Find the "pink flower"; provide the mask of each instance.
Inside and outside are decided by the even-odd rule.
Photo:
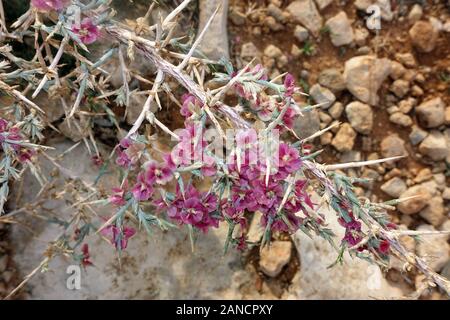
[[[129,239],[135,235],[136,231],[135,229],[130,227],[126,227],[120,228],[114,225],[108,225],[108,226],[101,230],[100,232],[103,236],[108,237],[110,241],[118,250],[122,250],[126,249],[128,242]]]
[[[95,42],[99,37],[100,36],[100,32],[97,26],[93,24],[92,20],[89,18],[84,18],[81,22],[80,26],[74,26],[73,25],[72,30],[79,38],[84,44],[91,44]]]
[[[180,110],[181,115],[182,115],[187,118],[191,117],[194,113],[198,113],[200,109],[202,106],[201,102],[193,95],[191,94],[183,94],[182,99],[182,106]]]
[[[167,165],[160,164],[155,162],[151,162],[147,168],[146,173],[146,177],[147,181],[154,181],[158,184],[164,185],[165,184],[171,180],[173,176],[172,173],[171,165],[167,166]]]
[[[125,195],[127,191],[128,186],[128,182],[126,180],[122,188],[118,187],[111,188],[113,193],[109,198],[109,202],[117,206],[122,206],[126,204],[125,197]]]
[[[30,150],[22,148],[19,153],[18,156],[18,161],[22,163],[31,160],[32,156],[36,153],[35,152],[34,150]]]
[[[134,187],[133,186],[132,191],[134,198],[138,201],[144,201],[148,200],[153,193],[153,183],[155,182],[155,178],[149,176],[144,173],[140,172],[137,179],[138,180]]]
[[[66,7],[70,2],[70,0],[31,0],[31,2],[32,6],[39,10],[44,11],[58,10],[58,11]]]
[[[91,160],[94,165],[98,167],[100,167],[104,162],[101,156],[97,155],[93,155],[95,156],[92,156]]]
[[[82,247],[82,258],[81,263],[83,267],[92,266],[93,264],[90,260],[90,256],[88,244],[84,243]]]
[[[294,172],[299,170],[302,164],[298,150],[292,147],[285,143],[281,143],[279,147],[278,171],[277,176],[278,178],[282,179],[286,177],[290,174]]]
[[[295,87],[295,81],[294,76],[288,73],[285,78],[284,83],[284,87],[285,91],[284,94],[286,97],[290,97],[294,93]]]
[[[390,249],[390,245],[389,241],[385,240],[384,240],[380,242],[378,250],[381,254],[386,254],[388,253]]]

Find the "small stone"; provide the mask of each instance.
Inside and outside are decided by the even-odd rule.
[[[443,199],[448,200],[450,200],[450,187],[446,187],[443,192],[442,195]]]
[[[423,170],[422,168],[413,180],[416,183],[420,183],[429,180],[433,177],[431,170],[428,168],[424,168]]]
[[[405,66],[411,68],[415,67],[417,63],[414,57],[411,53],[407,52],[409,53],[397,53],[395,56],[396,60],[403,64]]]
[[[413,85],[411,89],[411,95],[414,97],[419,97],[423,96],[424,92],[422,88],[421,87],[417,85]]]
[[[400,78],[405,74],[406,70],[404,66],[400,63],[396,61],[391,61],[391,70],[390,77],[395,80],[396,80]]]
[[[277,59],[283,55],[283,52],[277,47],[271,44],[267,46],[264,51],[264,55],[270,58]]]
[[[298,24],[295,28],[294,32],[294,36],[296,37],[298,41],[302,43],[303,42],[307,40],[309,36],[309,33],[307,29],[299,25]]]
[[[363,102],[373,105],[377,105],[379,101],[377,93],[382,83],[389,75],[391,71],[391,61],[385,58],[381,59],[378,59],[372,56],[367,55],[365,56],[360,56],[354,57],[346,61],[343,76],[348,90],[357,98]]]
[[[397,97],[402,98],[408,93],[409,89],[409,82],[401,79],[399,79],[394,81],[390,89]]]
[[[414,4],[409,13],[408,16],[409,21],[413,23],[419,21],[421,18],[423,14],[423,12],[422,7],[418,4]]]
[[[344,110],[344,107],[342,103],[340,102],[335,102],[328,110],[329,114],[333,117],[332,118],[336,120],[340,118]]]
[[[425,138],[428,134],[428,132],[424,130],[419,127],[414,125],[412,128],[412,130],[409,136],[410,141],[412,145],[417,145],[425,139]]]
[[[314,3],[312,0],[296,0],[289,4],[289,5],[286,9],[292,16],[293,20],[301,24],[309,30],[314,36],[318,36],[323,24],[323,20]]]
[[[318,81],[319,84],[335,92],[339,92],[345,89],[346,87],[344,79],[341,72],[338,69],[334,68],[328,68],[330,69],[325,69],[319,74]]]
[[[314,100],[317,104],[322,104],[320,108],[326,109],[328,108],[335,102],[336,98],[334,94],[328,89],[318,84],[314,84],[310,89],[310,95]]]
[[[412,125],[413,123],[412,119],[407,115],[404,114],[400,112],[396,112],[392,114],[391,114],[389,118],[389,120],[393,123],[397,124],[404,127],[408,127]]]
[[[281,23],[285,23],[285,19],[286,20],[282,10],[280,8],[273,4],[269,4],[267,8],[267,14],[268,14],[273,17],[279,22]]]
[[[324,133],[320,136],[320,141],[321,145],[327,145],[331,144],[333,138],[333,134],[329,131]]]
[[[358,28],[354,30],[354,39],[355,43],[359,46],[364,46],[369,35],[369,32],[364,28]]]
[[[407,189],[406,183],[400,178],[398,177],[394,177],[386,182],[380,187],[383,192],[394,198],[399,198],[401,194],[405,192]]]
[[[416,241],[417,254],[425,260],[429,267],[435,271],[440,271],[444,267],[446,263],[449,259],[449,245],[447,242],[449,236],[447,233],[442,235],[424,236],[420,238],[420,241]],[[430,225],[422,225],[417,228],[418,231],[437,231],[434,227]]]
[[[322,123],[325,123],[323,124],[328,125],[332,120],[331,116],[330,116],[326,113],[322,111],[319,111],[319,117]]]
[[[342,124],[332,142],[333,147],[335,147],[338,151],[343,152],[352,150],[354,145],[355,139],[357,135],[357,134],[349,123],[345,123],[343,124]]]
[[[444,121],[445,125],[450,125],[450,106],[448,106],[447,108],[446,106],[445,113],[445,117],[444,115],[445,120]]]
[[[353,150],[342,153],[340,156],[340,162],[343,163],[353,162],[357,162],[361,161],[361,152]]]
[[[418,196],[418,197],[399,203],[397,207],[399,211],[405,214],[411,215],[417,213],[421,210],[427,205],[429,200],[431,199],[431,195],[428,189],[421,185],[416,185],[411,187],[401,194],[399,198],[405,198],[414,196]]]
[[[429,22],[423,21],[417,21],[409,31],[409,33],[412,43],[419,51],[424,52],[429,52],[433,51],[436,46],[437,41],[439,33],[437,29]]]
[[[434,128],[439,126],[443,124],[445,120],[445,107],[444,103],[440,97],[435,98],[422,103],[417,107],[415,109],[419,122],[423,127],[430,128]]]
[[[399,104],[399,111],[405,114],[409,113],[416,104],[417,102],[418,101],[414,98],[410,97],[408,98],[400,101]]]
[[[307,138],[315,133],[320,130],[320,120],[318,111],[316,109],[306,112],[302,112],[302,114],[297,117],[294,121],[293,129],[297,136],[301,139]]]
[[[437,196],[430,199],[427,206],[422,210],[420,211],[419,215],[423,218],[429,223],[435,227],[437,227],[441,225],[445,219],[445,217],[444,212],[445,212],[444,208],[443,199],[439,196]]]
[[[331,41],[334,46],[338,46],[347,45],[353,42],[354,36],[352,27],[350,22],[345,12],[343,10],[333,17],[327,20],[326,25],[329,28],[330,32]]]
[[[393,134],[388,136],[383,139],[380,145],[381,151],[382,156],[386,158],[391,157],[399,156],[408,154],[406,149],[405,146],[405,141],[402,139],[396,134]]]
[[[255,46],[253,42],[246,42],[248,43],[244,43],[241,48],[241,52],[240,57],[244,59],[248,59],[259,58],[261,57],[261,53],[259,49]]]
[[[373,114],[372,109],[369,105],[356,101],[349,104],[345,107],[346,114],[352,127],[358,132],[364,134],[368,134],[372,131],[373,121]]]
[[[301,56],[302,52],[302,51],[297,45],[293,44],[291,48],[291,55],[295,58],[297,58]]]
[[[264,19],[263,23],[271,30],[276,32],[284,29],[283,25],[277,22],[277,21],[274,17],[270,16],[266,16]]]
[[[290,241],[273,241],[270,245],[263,248],[260,253],[260,259],[259,264],[261,271],[270,277],[275,277],[279,275],[285,265],[289,262],[291,258],[292,244]]]
[[[448,149],[446,140],[444,135],[439,131],[433,130],[422,142],[419,146],[419,152],[435,161],[439,161],[445,159],[448,153]]]

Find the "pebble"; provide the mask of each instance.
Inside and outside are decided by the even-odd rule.
[[[373,113],[372,109],[369,105],[356,101],[349,104],[345,107],[346,114],[352,127],[358,132],[364,134],[368,134],[372,131],[373,123]]]
[[[401,213],[411,215],[420,212],[428,203],[432,196],[431,195],[428,189],[421,185],[416,185],[409,188],[404,192],[400,196],[400,198],[405,198],[413,196],[420,195],[421,196],[399,203],[397,207]]]
[[[318,11],[316,6],[312,0],[296,0],[289,4],[289,5],[286,9],[291,15],[292,19],[296,22],[300,23],[310,31],[314,36],[318,36],[323,24],[323,19]]]
[[[330,36],[332,44],[337,47],[345,45],[352,43],[354,39],[354,35],[352,27],[350,22],[345,12],[342,11],[333,17],[327,20],[325,25],[329,28],[330,32]]]
[[[399,79],[397,80],[395,80],[390,88],[390,89],[398,98],[402,98],[408,93],[409,89],[409,82],[405,80]]]
[[[342,103],[340,102],[335,102],[328,110],[328,111],[332,118],[336,120],[340,118],[344,110],[344,107]]]
[[[328,108],[335,102],[336,98],[334,94],[328,89],[324,87],[323,87],[319,84],[314,84],[310,89],[310,95],[314,100],[317,104],[322,104],[320,108],[326,109]]]
[[[417,64],[414,55],[408,52],[409,53],[397,53],[395,56],[396,60],[403,64],[405,66],[411,68],[415,67]]]
[[[417,145],[425,139],[425,138],[428,134],[428,132],[415,125],[413,125],[411,133],[409,134],[409,138],[412,145]]]
[[[273,241],[270,245],[263,248],[260,253],[260,258],[259,265],[263,273],[270,277],[275,277],[279,275],[285,265],[289,262],[291,258],[292,244],[290,241]]]
[[[409,113],[412,109],[417,103],[417,99],[410,97],[409,98],[402,100],[399,103],[399,111],[405,114]]]
[[[418,4],[414,4],[411,9],[408,15],[408,17],[409,21],[413,23],[416,22],[421,19],[422,15],[423,15],[423,11],[422,7]]]
[[[447,233],[442,235],[432,235],[424,236],[420,237],[420,241],[416,241],[416,247],[418,255],[425,259],[430,268],[436,271],[440,271],[445,265],[449,259],[449,245],[447,242],[449,236]],[[430,225],[421,225],[416,229],[419,231],[437,231],[434,227]]]
[[[381,151],[382,156],[387,158],[388,157],[392,157],[396,156],[407,155],[407,151],[405,147],[405,141],[402,139],[396,134],[391,134],[383,139],[380,145]]]
[[[333,91],[334,92],[339,92],[345,89],[346,87],[344,79],[342,74],[338,69],[334,68],[328,68],[330,69],[325,69],[320,72],[318,79],[318,83],[323,86]]]
[[[309,36],[309,33],[307,29],[299,25],[298,24],[295,28],[294,33],[295,38],[301,43],[307,40]]]
[[[400,112],[396,112],[392,114],[391,114],[389,118],[389,120],[393,123],[397,124],[404,127],[408,127],[412,125],[413,123],[411,117]]]
[[[383,192],[394,198],[399,198],[401,194],[405,192],[407,190],[407,186],[405,182],[401,178],[397,177],[394,177],[386,182],[380,187]]]
[[[444,207],[443,200],[441,196],[435,196],[428,201],[428,205],[422,210],[420,211],[419,215],[429,223],[435,227],[439,226],[444,222],[445,218],[444,211],[445,213]]]
[[[440,97],[437,97],[430,100],[425,101],[415,108],[416,113],[418,117],[419,122],[423,127],[428,128],[434,128],[439,126],[443,124],[445,120],[445,107],[444,103]]]
[[[343,124],[342,124],[337,133],[332,141],[332,144],[338,151],[343,152],[352,150],[354,145],[355,139],[357,135],[355,131],[349,123],[345,123]]]
[[[432,51],[435,49],[439,33],[438,29],[435,28],[432,23],[425,21],[416,21],[412,27],[409,31],[409,33],[413,46],[420,51],[427,53]]]
[[[421,143],[419,146],[419,151],[422,155],[426,156],[435,161],[439,161],[443,160],[447,157],[448,153],[448,149],[446,140],[444,135],[440,131],[434,130],[429,133],[429,134]]]

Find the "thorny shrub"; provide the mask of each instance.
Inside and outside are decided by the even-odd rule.
[[[19,178],[27,168],[37,175],[36,163],[39,153],[48,156],[42,143],[44,127],[53,128],[42,109],[33,100],[41,91],[56,96],[64,109],[66,121],[78,128],[87,116],[89,136],[83,142],[94,147],[92,162],[99,167],[99,179],[106,169],[115,165],[120,168],[120,180],[105,201],[118,208],[112,216],[98,218],[84,214],[65,223],[64,233],[56,243],[59,248],[47,251],[48,259],[59,253],[70,254],[85,267],[92,265],[88,246],[84,240],[94,229],[109,240],[119,253],[135,243],[129,240],[136,234],[135,223],[151,235],[153,226],[165,230],[187,228],[193,247],[203,234],[225,222],[229,229],[224,251],[231,246],[241,251],[253,245],[268,246],[275,232],[292,234],[300,230],[309,235],[317,235],[327,240],[337,251],[337,262],[342,261],[344,251],[387,268],[390,256],[395,254],[427,275],[429,279],[448,292],[448,282],[428,268],[422,259],[406,251],[397,239],[401,233],[384,212],[398,202],[375,204],[355,195],[353,185],[358,179],[349,178],[335,170],[346,166],[324,166],[313,161],[318,152],[313,152],[308,142],[331,128],[325,129],[309,138],[299,140],[292,128],[296,118],[318,106],[300,106],[297,99],[301,94],[292,75],[286,74],[270,80],[262,66],[250,64],[235,71],[229,61],[215,62],[207,59],[197,49],[199,41],[182,43],[172,36],[177,26],[176,16],[191,2],[186,0],[165,17],[149,26],[149,17],[156,4],[152,3],[147,13],[132,26],[116,22],[108,0],[77,1],[63,0],[31,0],[29,10],[10,26],[1,20],[0,53],[4,58],[0,65],[0,90],[14,99],[12,104],[3,108],[0,123],[0,134],[2,158],[0,168],[1,174],[0,203],[2,211],[8,196],[8,181]],[[132,77],[153,86],[138,118],[126,136],[119,141],[110,156],[100,154],[96,145],[93,116],[102,117],[119,130],[123,120],[110,107],[113,99],[115,104],[127,108],[135,91],[130,91],[129,82]],[[163,108],[158,96],[165,93],[180,106],[179,112],[184,119],[184,127],[172,131],[155,117],[153,105]],[[157,128],[160,134],[169,135],[173,141],[172,149],[155,156],[152,150],[152,140],[141,127],[145,120]],[[158,70],[151,82],[144,78],[148,75],[130,74],[124,52],[130,61],[141,55]],[[344,238],[337,240],[318,208],[325,203],[336,212],[339,223],[345,230]],[[249,223],[256,212],[260,213],[264,232],[261,243],[250,243],[246,235]],[[115,59],[119,62],[123,85],[114,91],[109,85],[111,75],[101,67]],[[34,38],[34,56],[29,61],[15,55],[14,43]],[[88,48],[99,42],[109,43],[110,47],[94,62]],[[208,80],[220,84],[216,89],[204,89],[204,72],[209,72]],[[184,88],[182,93],[170,91],[169,81]],[[211,181],[207,191],[199,187],[205,181]],[[69,66],[62,63],[62,59],[76,61]],[[317,194],[320,201],[312,201],[312,193]],[[225,101],[235,101],[235,107],[228,106]]]

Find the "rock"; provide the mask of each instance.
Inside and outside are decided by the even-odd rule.
[[[323,24],[323,20],[314,3],[313,0],[296,0],[290,4],[286,9],[291,15],[294,21],[300,23],[310,31],[314,36],[318,36]]]
[[[200,50],[204,54],[210,59],[219,60],[223,57],[229,60],[228,39],[227,25],[228,7],[228,0],[199,0],[199,6],[200,10],[199,17],[199,25],[198,29],[200,33],[218,6],[220,5],[219,11],[206,32],[199,46]]]
[[[386,182],[380,187],[383,192],[394,198],[399,198],[401,194],[405,192],[407,190],[407,186],[405,182],[400,178],[398,177],[394,177]]]
[[[281,271],[284,266],[289,262],[291,258],[292,244],[290,241],[273,241],[270,245],[263,248],[260,253],[260,258],[259,265],[262,272],[271,277],[276,277]]]
[[[262,213],[258,211],[256,211],[253,216],[251,221],[247,235],[248,241],[252,242],[253,243],[259,243],[264,233],[264,229],[261,225],[261,221]]]
[[[352,150],[354,145],[355,139],[357,134],[349,123],[346,123],[342,124],[332,142],[333,147],[335,147],[338,151],[343,152]]]
[[[409,138],[412,145],[417,145],[425,139],[425,138],[428,134],[428,132],[415,125],[414,125],[410,134],[409,133]]]
[[[307,29],[299,25],[298,24],[295,28],[294,33],[295,38],[301,43],[307,40],[309,36],[309,33]]]
[[[437,97],[422,103],[418,106],[415,109],[419,122],[423,127],[430,128],[434,128],[439,126],[443,124],[445,120],[445,107],[444,103],[440,97]]]
[[[448,148],[445,137],[440,131],[434,130],[420,143],[419,148],[419,152],[435,161],[439,161],[445,159],[448,153]]]
[[[404,214],[408,214],[409,215],[417,213],[423,209],[427,205],[429,200],[431,199],[431,195],[428,189],[421,185],[416,185],[409,188],[404,192],[400,196],[400,198],[405,198],[414,196],[418,196],[418,197],[402,202],[397,206],[398,210]]]
[[[246,42],[248,43],[244,43],[241,48],[241,52],[240,57],[243,59],[248,59],[250,60],[254,58],[260,59],[261,57],[261,53],[257,47],[255,46],[253,42]]]
[[[437,227],[441,225],[445,219],[444,211],[444,206],[442,197],[438,196],[435,196],[429,200],[428,204],[424,209],[420,211],[419,215],[423,218],[429,223],[435,227]]]
[[[48,94],[42,90],[33,101],[37,105],[45,112],[44,118],[51,123],[60,119],[65,113],[64,108],[59,98],[55,98],[52,94]]]
[[[319,84],[333,91],[334,92],[339,92],[345,89],[346,88],[344,79],[341,72],[338,69],[334,68],[328,68],[330,69],[325,69],[319,74],[318,81]]]
[[[310,89],[309,95],[310,93],[310,95],[314,100],[317,104],[321,104],[321,108],[326,109],[328,108],[335,102],[336,98],[335,96],[329,89],[325,88],[318,84],[314,84]]]
[[[359,46],[363,46],[366,42],[366,40],[369,36],[369,32],[364,28],[356,28],[354,31],[354,39],[355,43]]]
[[[416,105],[417,101],[415,98],[409,97],[409,98],[402,100],[399,103],[399,111],[405,114],[409,113],[415,105]]]
[[[303,51],[295,44],[293,44],[291,48],[291,55],[295,58],[299,58],[302,54]]]
[[[316,109],[306,112],[302,112],[302,115],[298,116],[294,121],[293,129],[297,136],[301,139],[307,138],[315,133],[320,130],[320,120],[318,112]]]
[[[448,260],[442,270],[440,274],[444,277],[450,281],[450,260]]]
[[[430,268],[437,272],[441,270],[445,265],[449,258],[449,246],[447,242],[449,236],[447,233],[442,235],[424,235],[420,237],[420,241],[416,241],[417,254],[425,260]],[[430,225],[422,225],[417,228],[418,231],[437,231],[434,227]]]
[[[332,120],[331,116],[330,116],[326,113],[322,111],[319,111],[319,116],[321,123],[322,123],[327,126]]]
[[[400,297],[403,293],[397,288],[393,287],[385,280],[379,267],[364,260],[344,254],[344,263],[335,265],[331,268],[328,267],[336,261],[337,253],[327,241],[319,237],[312,239],[299,230],[292,237],[294,243],[297,248],[300,261],[300,272],[293,280],[289,290],[289,294],[283,298],[290,299],[360,299],[389,298]],[[336,234],[337,238],[342,238],[344,230],[337,221],[336,214],[325,208],[322,208],[319,213],[324,215],[330,229]],[[320,201],[320,199],[313,199],[313,201]]]
[[[328,110],[329,114],[333,117],[332,118],[336,120],[340,118],[344,109],[344,108],[343,104],[339,102],[335,102]]]
[[[270,16],[266,16],[263,21],[264,25],[265,25],[271,30],[277,32],[275,31],[280,31],[284,29],[284,27],[281,23],[277,22],[277,21],[274,17]]]
[[[383,139],[380,145],[381,151],[382,156],[386,158],[391,157],[399,156],[408,154],[406,149],[405,146],[405,141],[398,136],[397,134],[393,134],[388,136]]]
[[[446,106],[445,113],[445,117],[444,115],[445,120],[444,121],[445,125],[449,126],[450,124],[450,106],[448,106],[447,108]]]
[[[414,4],[411,9],[408,15],[408,17],[409,21],[413,23],[416,22],[422,18],[423,12],[422,7],[418,4]]]
[[[280,8],[273,4],[269,4],[267,8],[267,14],[271,16],[281,23],[285,23],[286,18],[283,12]]]
[[[348,90],[357,98],[363,102],[373,105],[377,105],[379,100],[377,92],[383,82],[389,75],[391,71],[391,67],[390,60],[384,58],[382,59],[378,59],[372,56],[365,55],[367,56],[362,56],[354,57],[346,61],[343,75]]]
[[[346,114],[352,127],[358,132],[364,134],[368,134],[371,132],[373,124],[373,113],[371,107],[368,105],[356,101],[349,104],[345,107]]]
[[[443,192],[442,195],[443,199],[448,200],[450,200],[450,187],[446,187]]]
[[[322,10],[324,9],[334,1],[332,0],[315,0],[316,3],[319,9]]]
[[[429,52],[433,51],[436,46],[437,41],[439,34],[438,30],[429,22],[423,21],[416,21],[412,27],[409,31],[409,36],[410,34],[411,41],[415,48],[422,52]]]
[[[350,22],[345,12],[343,10],[333,17],[327,20],[325,25],[329,28],[330,32],[331,41],[334,46],[338,46],[347,45],[353,42],[354,38],[353,30]]]
[[[391,70],[390,77],[395,80],[396,80],[400,78],[405,74],[406,70],[404,66],[400,63],[396,61],[391,61]]]
[[[396,60],[403,64],[405,66],[410,68],[415,67],[417,63],[416,62],[415,57],[409,52],[405,53],[397,53],[395,56]]]
[[[424,168],[419,171],[416,176],[413,180],[416,183],[420,183],[431,179],[433,176],[431,171],[430,168]]]
[[[399,79],[397,80],[395,80],[390,88],[390,89],[397,97],[402,98],[408,93],[409,89],[409,82],[405,80]]]
[[[392,114],[391,114],[389,118],[390,121],[394,123],[404,127],[408,127],[412,125],[413,123],[411,117],[400,112],[396,112]]]
[[[324,132],[320,137],[320,144],[323,145],[327,145],[331,144],[333,136],[334,135],[330,132]]]
[[[277,47],[271,44],[264,49],[264,55],[270,58],[277,59],[283,56],[283,52]]]

